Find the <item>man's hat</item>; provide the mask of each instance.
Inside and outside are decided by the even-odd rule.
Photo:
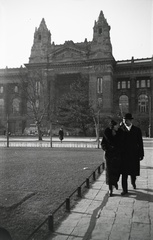
[[[129,120],[133,119],[132,114],[130,113],[126,113],[124,117],[122,118],[126,119],[130,119]]]

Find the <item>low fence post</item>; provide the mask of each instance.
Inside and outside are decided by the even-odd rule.
[[[93,173],[93,179],[95,182],[96,179],[95,170]]]
[[[81,187],[78,187],[78,197],[82,198],[80,197],[82,197],[81,191]]]
[[[53,232],[54,230],[54,218],[52,214],[50,216],[49,214],[48,221],[48,226],[50,231]]]
[[[86,187],[89,188],[90,186],[89,182],[89,178],[87,178],[86,181]]]
[[[100,174],[101,173],[100,166],[98,168],[98,174]]]
[[[105,168],[105,163],[103,161],[102,166],[103,171]]]
[[[66,198],[66,211],[70,212],[70,198]]]

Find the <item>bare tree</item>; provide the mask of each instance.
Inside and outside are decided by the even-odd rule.
[[[36,124],[38,131],[38,139],[42,141],[42,126],[43,122],[47,121],[47,118],[49,106],[48,86],[48,84],[46,78],[44,77],[44,73],[42,69],[36,69],[32,70],[29,70],[27,74],[21,74],[22,88],[23,89],[22,93],[23,93],[26,100],[27,105],[27,109],[26,114],[28,118],[32,120],[32,122]]]

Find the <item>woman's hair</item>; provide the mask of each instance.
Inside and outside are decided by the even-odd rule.
[[[111,120],[109,124],[109,125],[112,130],[114,126],[118,124],[115,120]]]

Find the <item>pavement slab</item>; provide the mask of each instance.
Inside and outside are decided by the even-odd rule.
[[[137,184],[137,189],[133,189],[130,182],[130,177],[128,180],[129,195],[121,196],[121,183],[119,183],[119,190],[114,189],[112,198],[108,196],[108,187],[105,182],[105,170],[100,176],[97,181],[93,184],[83,198],[78,202],[69,215],[56,230],[47,240],[110,240],[153,240],[153,163],[150,157],[150,149],[145,151],[145,159],[141,163],[141,175],[137,179],[136,186]]]

